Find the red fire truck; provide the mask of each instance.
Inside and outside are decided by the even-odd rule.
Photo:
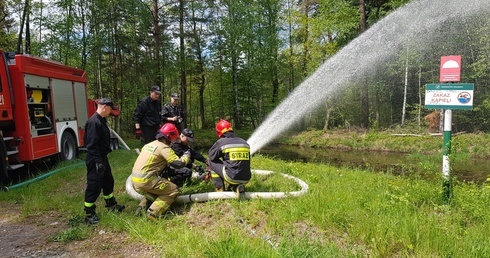
[[[87,78],[85,72],[82,70],[44,59],[28,55],[5,53],[0,50],[0,173],[3,177],[8,175],[8,171],[17,169],[33,161],[48,157],[53,157],[63,160],[75,160],[79,148],[83,146],[84,126],[89,117],[87,90]]]

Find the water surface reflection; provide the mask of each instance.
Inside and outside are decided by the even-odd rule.
[[[328,164],[340,167],[352,167],[368,169],[402,175],[410,173],[418,173],[423,176],[432,177],[442,176],[442,154],[429,156],[413,155],[406,153],[348,150],[342,150],[326,148],[312,148],[300,146],[295,146],[279,144],[271,144],[261,149],[258,153],[269,157],[287,161],[308,162],[321,163]],[[472,181],[480,183],[485,181],[490,171],[490,160],[486,159],[474,159],[468,160],[454,156],[451,161],[451,175],[457,176],[458,179],[464,181]]]

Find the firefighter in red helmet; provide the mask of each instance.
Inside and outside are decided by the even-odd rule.
[[[228,190],[236,191],[241,197],[244,192],[244,185],[248,183],[251,178],[250,157],[250,146],[245,140],[237,136],[234,132],[231,123],[222,119],[217,123],[215,128],[218,138],[219,138],[210,149],[208,155],[208,159],[211,172],[211,177],[216,191],[223,191],[226,183],[230,186]]]
[[[146,200],[147,205],[146,216],[149,220],[155,221],[161,215],[165,212],[174,201],[179,192],[177,185],[158,175],[168,166],[176,168],[181,168],[187,165],[190,159],[190,152],[187,152],[179,158],[170,147],[171,142],[179,137],[179,132],[175,125],[171,123],[165,123],[159,130],[156,136],[156,140],[144,145],[132,169],[132,180],[134,188],[138,191],[142,192]]]

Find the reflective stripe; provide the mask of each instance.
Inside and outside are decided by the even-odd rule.
[[[238,180],[230,178],[225,172],[223,172],[224,178],[224,180],[228,183],[233,185],[242,184],[246,184],[250,181],[246,180]]]
[[[242,184],[246,184],[250,181],[248,180],[239,180],[233,179],[228,176],[226,172],[226,168],[227,167],[223,166],[223,171],[222,171],[224,178],[225,181],[230,184],[235,185]],[[215,172],[213,171],[211,171],[211,178],[220,178],[221,176]]]
[[[134,177],[133,175],[132,180],[133,182],[140,183],[144,183],[152,181],[154,178],[155,177],[143,178]]]
[[[169,154],[169,158],[168,156],[167,161],[169,164],[176,160],[180,159],[179,158],[171,148]],[[185,160],[181,158],[182,161],[187,164],[189,162],[183,161]]]
[[[155,205],[160,208],[155,212],[159,214],[157,214],[159,216],[164,212],[170,207],[170,205],[164,201],[160,199],[156,199],[152,204],[153,205]]]
[[[221,147],[222,153],[229,155],[228,156],[228,160],[235,161],[239,161],[243,160],[247,161],[250,160],[250,148],[248,144],[226,144],[228,145],[224,145]]]
[[[145,178],[149,176],[146,174],[141,173],[137,172],[134,172],[133,170],[132,175],[134,177],[141,178]]]
[[[147,179],[152,179],[156,177],[156,175],[155,174],[151,174],[136,172],[133,171],[132,173],[132,177],[134,178]]]
[[[143,146],[142,151],[148,152],[150,153],[154,153],[157,148],[157,146],[151,144],[147,144]]]
[[[144,170],[142,171],[141,172],[141,173],[143,176],[147,174],[148,174],[148,169],[152,166],[150,166],[153,162],[153,161],[156,157],[156,156],[152,154],[147,160],[144,166],[143,165]]]
[[[224,150],[230,149],[234,149],[243,148],[249,150],[250,148],[250,146],[248,144],[244,143],[239,143],[237,144],[226,144],[220,147],[220,149],[224,152],[226,151]]]
[[[233,129],[231,128],[225,128],[220,131],[221,135],[228,131],[231,131]]]

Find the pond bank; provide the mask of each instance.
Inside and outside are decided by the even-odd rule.
[[[373,132],[319,131],[307,131],[281,139],[277,143],[266,146],[259,153],[275,158],[291,161],[326,163],[331,165],[366,169],[400,175],[416,174],[425,177],[440,177],[442,172],[442,153],[443,139],[441,135],[417,134],[397,134]],[[450,156],[451,174],[461,181],[469,181],[481,183],[487,179],[490,169],[490,163],[488,153],[490,153],[489,136],[485,134],[457,134],[452,139],[452,152]]]

